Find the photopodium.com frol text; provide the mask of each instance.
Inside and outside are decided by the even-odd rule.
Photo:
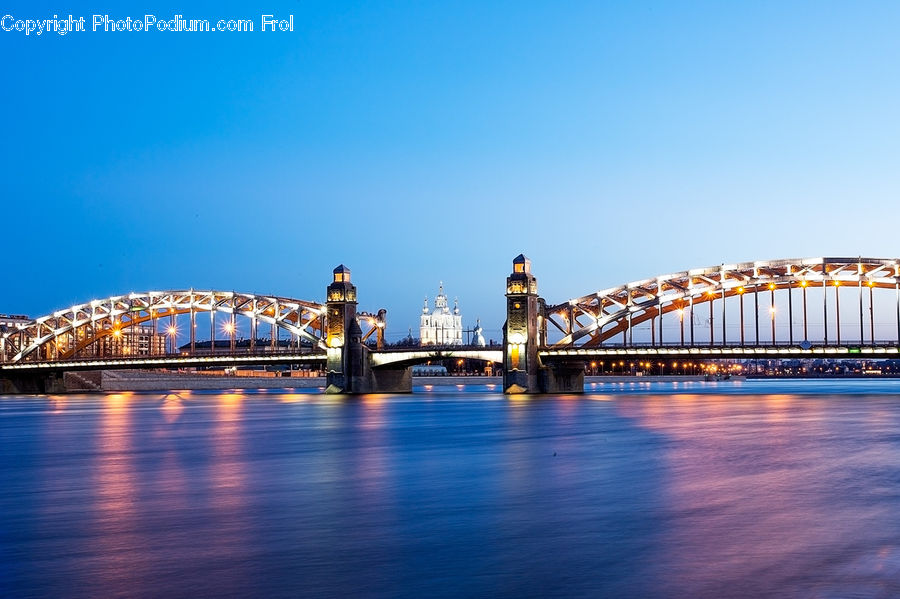
[[[269,14],[262,15],[257,19],[188,19],[179,14],[168,18],[162,18],[152,14],[147,14],[139,18],[117,18],[107,15],[75,16],[71,14],[62,18],[55,14],[49,19],[22,18],[6,13],[0,19],[0,31],[8,33],[18,33],[27,36],[40,36],[47,33],[63,36],[73,33],[96,32],[237,32],[294,32],[294,15],[288,15],[285,19]]]

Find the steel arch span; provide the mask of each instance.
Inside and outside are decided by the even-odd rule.
[[[651,345],[694,345],[694,313],[698,304],[710,304],[704,312],[709,315],[708,345],[745,345],[744,296],[750,296],[754,305],[755,342],[759,343],[759,307],[761,297],[771,308],[771,344],[808,342],[807,313],[813,311],[807,304],[807,291],[818,290],[823,304],[814,308],[822,321],[823,338],[815,341],[820,344],[841,343],[840,289],[853,288],[858,291],[859,317],[857,342],[876,345],[872,289],[892,289],[896,298],[896,334],[890,342],[900,344],[900,258],[827,257],[760,261],[699,268],[637,281],[610,288],[544,308],[542,327],[545,340],[549,323],[563,336],[554,343],[545,343],[550,348],[597,347],[621,334],[623,346],[634,345],[632,333],[637,325],[650,321]],[[740,338],[727,338],[725,299],[740,296]],[[775,330],[775,293],[787,301],[788,338],[778,341]],[[680,335],[675,339],[663,340],[663,315],[676,312],[681,325]],[[685,338],[685,314],[690,317],[690,339]],[[802,314],[802,330],[792,316]],[[768,328],[770,324],[767,318],[763,327]],[[712,310],[717,302],[719,310]]]
[[[153,291],[97,299],[43,316],[23,326],[0,333],[0,361],[11,364],[27,361],[56,360],[98,356],[97,349],[104,339],[121,337],[137,329],[131,328],[149,324],[154,332],[178,334],[174,326],[179,315],[190,315],[189,335],[193,349],[195,339],[198,314],[209,314],[210,338],[215,338],[215,315],[222,314],[229,316],[231,337],[233,345],[236,317],[246,317],[250,322],[250,343],[255,344],[259,323],[271,326],[273,346],[277,330],[287,331],[298,348],[303,344],[316,349],[324,348],[322,336],[325,307],[318,303],[284,297],[225,291],[191,290]],[[158,328],[160,322],[167,326]]]

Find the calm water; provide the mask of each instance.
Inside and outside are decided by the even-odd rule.
[[[900,382],[793,382],[596,385],[588,395],[540,399],[506,398],[488,389],[432,388],[412,396],[343,399],[283,391],[232,393],[193,392],[2,398],[0,406],[0,596],[192,596],[455,597],[459,596],[782,597],[887,597],[900,595]]]

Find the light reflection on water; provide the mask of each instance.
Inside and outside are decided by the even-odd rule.
[[[741,581],[744,594],[760,596],[895,596],[900,590],[900,515],[897,511],[900,494],[899,398],[895,396],[816,396],[775,393],[756,397],[715,395],[654,396],[621,405],[620,413],[666,438],[664,501],[670,507],[661,546],[666,548],[658,565],[670,590],[708,597],[725,590],[722,581]],[[696,565],[703,564],[704,575],[696,576]]]
[[[0,585],[4,595],[127,596],[267,595],[274,596],[567,596],[722,597],[726,596],[889,597],[900,593],[900,386],[894,381],[811,381],[667,384],[645,382],[601,384],[584,396],[504,397],[485,388],[435,385],[421,395],[340,397],[286,391],[200,392],[4,398],[0,403]]]

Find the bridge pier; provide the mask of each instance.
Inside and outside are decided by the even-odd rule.
[[[404,393],[412,392],[411,368],[405,367],[394,369],[387,368],[373,369],[371,365],[370,350],[362,340],[362,332],[357,317],[357,291],[350,278],[350,269],[340,264],[333,272],[333,282],[327,287],[326,316],[326,394]]]
[[[44,373],[17,375],[10,375],[0,379],[0,395],[21,394],[57,394],[66,393],[66,390],[63,372],[51,372]]]
[[[384,367],[371,370],[373,382],[372,393],[412,393],[412,367],[405,367],[391,368]]]
[[[547,365],[541,368],[539,379],[539,386],[542,393],[584,393],[584,372],[585,362],[562,362],[551,365]]]

